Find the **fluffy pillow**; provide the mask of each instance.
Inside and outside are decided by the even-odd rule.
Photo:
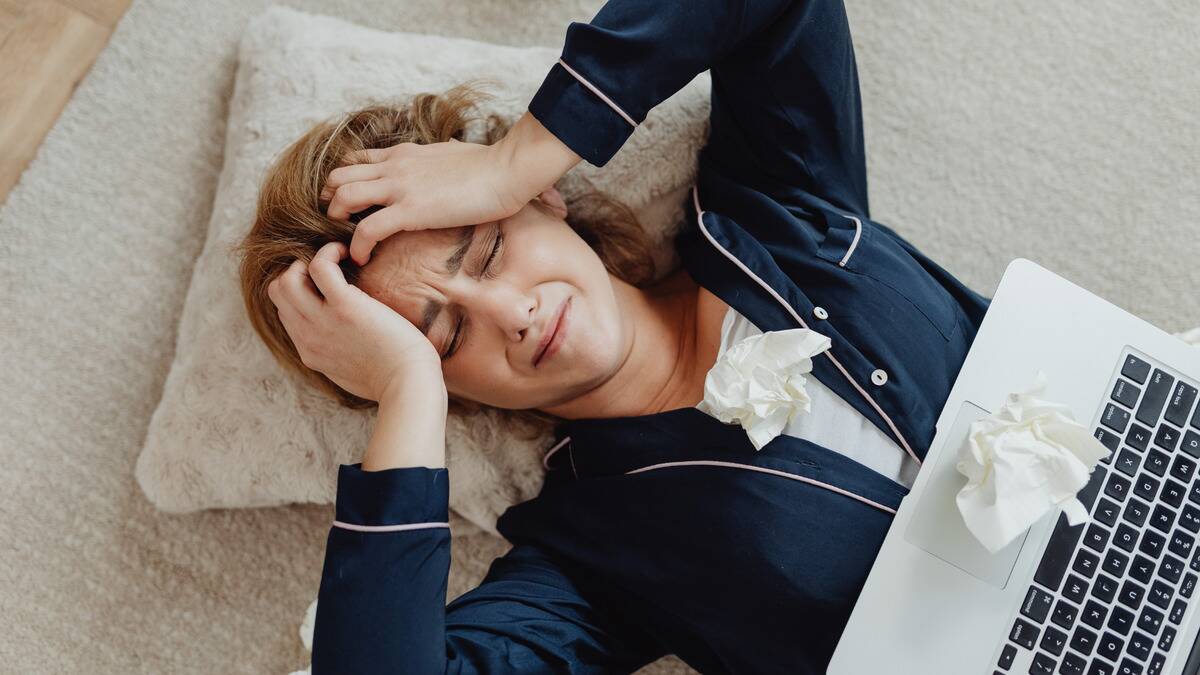
[[[488,90],[497,95],[482,108],[515,122],[562,50],[543,47],[518,48],[453,38],[400,32],[388,33],[276,6],[251,21],[243,37],[225,141],[225,155],[205,244],[195,266],[180,323],[175,357],[136,466],[136,478],[148,498],[163,511],[184,512],[207,508],[268,506],[299,502],[332,503],[338,464],[359,461],[372,433],[376,412],[346,410],[279,367],[252,329],[243,307],[232,249],[251,227],[259,185],[274,157],[317,122],[375,102],[404,102],[421,92],[439,92],[468,79],[487,76],[499,85]],[[652,112],[619,154],[600,170],[583,161],[557,184],[567,200],[593,186],[628,204],[639,216],[655,242],[661,274],[676,263],[668,240],[682,216],[682,204],[696,171],[696,156],[707,135],[710,78],[706,72]],[[544,475],[540,456],[552,439],[525,440],[507,430],[501,415],[491,413],[475,418],[450,417],[447,430],[447,465],[451,479],[450,506],[458,517],[494,533],[495,518],[509,506],[535,496]],[[459,527],[455,535],[477,531]]]

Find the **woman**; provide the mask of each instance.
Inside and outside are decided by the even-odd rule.
[[[281,270],[257,264],[242,268],[269,296],[302,364],[358,400],[379,401],[378,424],[361,464],[339,466],[336,517],[328,538],[313,644],[313,673],[629,673],[671,652],[703,673],[823,673],[867,574],[934,433],[934,423],[989,303],[869,215],[856,69],[844,7],[836,0],[660,3],[610,0],[589,24],[571,23],[562,54],[518,121],[498,143],[398,143],[366,151],[327,175],[325,214],[273,213],[267,189],[252,238],[260,245],[305,217],[346,224],[340,241],[292,237],[317,252]],[[641,287],[621,278],[566,221],[570,211],[552,184],[581,159],[603,167],[653,107],[711,67],[712,123],[676,245],[684,268],[661,283]],[[480,585],[445,605],[450,548],[443,425],[451,399],[511,409],[535,409],[562,419],[541,494],[504,512],[496,528],[514,547],[494,562]],[[707,372],[740,335],[798,328],[829,336],[831,347],[812,358],[811,412],[758,450],[743,428],[699,409]],[[318,170],[330,158],[313,151]]]

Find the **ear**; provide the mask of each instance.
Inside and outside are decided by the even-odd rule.
[[[554,212],[557,217],[565,219],[569,213],[565,202],[559,191],[554,187],[550,187],[544,191],[539,195],[539,199]]]

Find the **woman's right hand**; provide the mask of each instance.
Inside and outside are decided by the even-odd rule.
[[[418,388],[431,394],[445,391],[439,356],[434,346],[418,328],[396,311],[346,281],[338,264],[349,252],[342,242],[330,242],[322,247],[307,266],[299,259],[268,285],[268,295],[277,308],[280,319],[305,366],[322,373],[344,390],[365,399],[380,401],[393,390]],[[425,381],[414,382],[414,377]]]

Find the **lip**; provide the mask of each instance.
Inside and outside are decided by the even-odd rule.
[[[566,319],[572,298],[570,295],[559,307],[550,325],[543,334],[537,350],[532,360],[532,364],[536,368],[540,364],[554,355],[563,341],[568,323]]]

